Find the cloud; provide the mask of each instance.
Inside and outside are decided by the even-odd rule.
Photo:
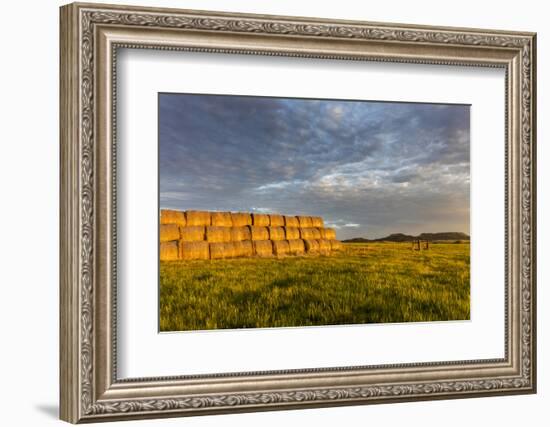
[[[462,105],[312,100],[237,96],[161,94],[159,99],[160,206],[184,209],[251,210],[324,216],[325,222],[339,228],[338,238],[363,236],[376,237],[392,232],[469,231],[469,197],[470,175],[469,107]]]

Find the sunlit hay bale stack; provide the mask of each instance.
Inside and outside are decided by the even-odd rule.
[[[269,215],[270,219],[270,226],[273,227],[281,227],[285,225],[284,218],[282,215]]]
[[[178,246],[178,241],[171,241],[169,242],[164,242],[160,243],[160,249],[159,254],[161,260],[175,260],[179,259]]]
[[[231,240],[234,242],[248,241],[252,240],[251,235],[251,231],[249,226],[239,226],[237,227],[231,227],[230,231],[231,233]]]
[[[342,243],[336,240],[335,229],[325,228],[322,217],[296,216],[285,216],[277,214],[271,214],[195,211],[160,210],[160,218],[159,239],[161,260],[211,260],[245,257],[278,257],[321,254],[327,255],[343,249]]]
[[[310,240],[317,239],[315,240],[321,239],[321,235],[319,229],[311,227],[307,227],[305,228],[300,228],[300,237],[304,240]]]
[[[180,211],[172,210],[161,210],[160,220],[160,224],[174,224],[178,226],[186,226],[186,220],[185,213]]]
[[[270,240],[257,240],[253,242],[254,244],[254,254],[260,257],[271,257],[273,254],[273,248],[272,241]]]
[[[285,226],[284,228],[286,241],[287,240],[293,240],[300,239],[300,229],[297,227],[287,227]]]
[[[232,220],[232,216],[230,212],[212,212],[211,215],[211,225],[214,226],[227,227],[231,227],[234,225]]]
[[[269,239],[273,241],[281,241],[285,240],[285,231],[283,227],[276,227],[270,226],[269,228],[268,226],[269,235]]]
[[[186,242],[181,240],[178,242],[179,250],[179,259],[186,260],[206,260],[210,259],[210,247],[209,243],[205,241],[199,242]]]
[[[185,211],[186,223],[187,226],[211,226],[211,216],[210,212],[202,211]]]
[[[165,242],[176,241],[180,239],[180,227],[175,224],[161,224],[160,229],[159,236],[160,242]]]
[[[252,216],[252,225],[255,226],[269,226],[270,224],[270,220],[269,215],[265,214],[261,214],[253,213]]]
[[[281,256],[285,256],[289,254],[290,249],[288,241],[284,240],[272,240],[273,252],[273,254],[279,257]]]
[[[216,242],[214,243],[210,243],[210,259],[220,259],[233,258],[237,257],[237,251],[235,246],[235,242]]]
[[[269,240],[269,234],[268,227],[262,226],[250,226],[251,236],[251,241]]]
[[[206,234],[206,226],[189,226],[187,227],[180,227],[181,240],[187,242],[204,241]]]
[[[232,238],[231,231],[231,227],[212,226],[208,226],[206,229],[206,240],[211,243],[216,243],[231,242]]]
[[[303,240],[299,239],[291,239],[293,240],[288,240],[289,248],[289,254],[294,255],[303,255],[305,252],[305,245]]]
[[[297,228],[300,226],[299,223],[298,218],[294,216],[283,216],[284,222],[284,226],[286,227],[290,227]]]
[[[240,227],[245,226],[252,225],[252,215],[248,213],[231,213],[232,223],[233,227]]]

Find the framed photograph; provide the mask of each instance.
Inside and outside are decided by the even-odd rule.
[[[530,33],[88,4],[70,4],[61,8],[61,54],[60,115],[61,154],[60,417],[71,423],[529,393],[536,392],[536,231],[535,132],[536,36]]]

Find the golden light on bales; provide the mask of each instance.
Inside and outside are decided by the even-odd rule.
[[[232,219],[231,213],[229,212],[212,212],[211,215],[211,225],[214,226],[230,227],[234,225]]]
[[[194,211],[160,210],[161,222],[159,231],[160,257],[161,261],[176,260],[214,260],[243,257],[281,257],[314,254],[328,255],[343,248],[342,242],[337,242],[335,230],[323,227],[322,217],[297,216],[285,216],[277,214],[270,214]]]

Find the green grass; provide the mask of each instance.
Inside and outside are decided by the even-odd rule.
[[[203,261],[182,261],[160,262],[160,330],[165,331],[273,327],[401,322],[459,320],[469,319],[470,307],[470,245],[466,243],[432,244],[429,250],[413,251],[409,243],[370,243],[366,244],[345,244],[342,252],[327,256],[311,256],[263,259],[259,258]]]

